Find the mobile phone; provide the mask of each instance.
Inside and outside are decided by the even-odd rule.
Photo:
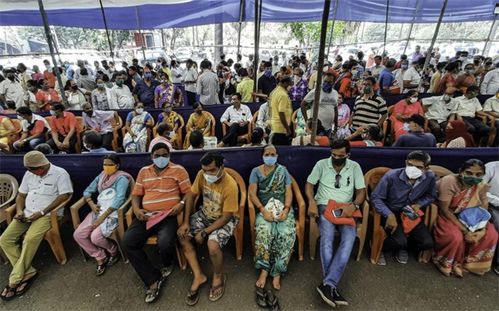
[[[342,209],[336,209],[332,211],[333,217],[341,217],[342,213]]]

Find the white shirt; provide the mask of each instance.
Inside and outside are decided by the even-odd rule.
[[[24,91],[20,83],[15,81],[12,81],[8,79],[6,79],[0,83],[0,94],[4,95],[7,102],[8,101],[12,101],[16,103],[16,108],[18,108],[24,106]]]
[[[393,73],[395,77],[395,79],[400,87],[401,91],[402,94],[404,89],[403,86],[403,77],[406,71],[404,71],[400,68],[395,70],[394,69]]]
[[[443,100],[443,96],[432,96],[434,97],[423,98],[422,101],[423,106],[426,106],[428,110],[425,114],[426,118],[431,120],[435,120],[439,123],[446,121],[449,116],[456,108],[456,101],[453,99],[448,103]]]
[[[318,116],[324,128],[327,130],[331,129],[334,121],[334,107],[337,106],[338,95],[337,91],[333,89],[330,93],[326,93],[321,88],[320,94],[319,105]],[[308,103],[313,102],[315,95],[315,89],[309,91],[303,100]],[[308,118],[312,118],[312,108],[307,111]]]
[[[499,68],[495,68],[497,69],[492,70],[485,74],[485,75],[481,84],[480,93],[484,95],[492,95],[496,93],[496,92],[499,88]]]
[[[270,110],[268,106],[268,102],[264,102],[260,107],[258,113],[258,117],[256,123],[256,127],[261,127],[259,128],[265,129],[270,126]]]
[[[479,98],[467,99],[464,95],[454,99],[458,102],[457,103],[454,111],[452,112],[464,117],[475,117],[477,111],[482,111],[482,107],[478,99]]]
[[[124,85],[123,84],[121,88],[115,85],[109,90],[110,101],[109,102],[109,109],[133,109],[133,107],[135,100],[132,93],[128,87],[128,86]]]
[[[50,167],[47,173],[42,177],[36,175],[28,171],[25,174],[19,188],[19,192],[27,195],[25,202],[25,206],[24,213],[26,217],[28,217],[35,213],[43,210],[48,206],[60,195],[69,193],[73,193],[73,189],[70,177],[66,170],[60,167],[50,164]]]
[[[110,122],[114,117],[114,111],[93,110],[93,114],[90,118],[86,113],[82,113],[85,125],[86,126],[94,130],[100,134],[104,134],[112,132],[113,128]]]
[[[483,109],[484,112],[495,112],[499,113],[499,100],[495,95],[492,97],[487,99],[484,104]]]
[[[171,68],[172,78],[171,76],[172,82],[173,83],[182,83],[182,79],[183,73],[181,68]]]
[[[189,92],[196,93],[196,81],[198,77],[198,74],[196,70],[191,67],[191,68],[185,71],[184,79],[185,89],[185,90]],[[194,82],[192,83],[185,83],[187,82]]]
[[[421,78],[420,74],[418,72],[413,65],[406,70],[406,71],[403,76],[403,81],[410,81],[410,84],[413,85],[419,85]],[[407,93],[409,89],[404,89],[403,93]]]
[[[201,75],[200,74],[197,80],[196,93],[200,96],[199,100],[202,104],[207,105],[220,104],[218,95],[219,89],[219,80],[217,74],[207,69],[205,69]]]
[[[372,75],[377,79],[378,79],[382,70],[386,67],[380,64],[379,66],[374,65],[374,66],[369,69],[370,70]]]
[[[237,111],[233,105],[227,108],[225,112],[223,114],[220,119],[221,123],[228,121],[232,124],[233,123],[246,122],[244,121],[251,122],[252,118],[252,115],[250,110],[248,106],[241,104],[240,108]]]
[[[486,172],[484,177],[484,181],[488,183],[490,187],[487,193],[487,196],[489,203],[499,208],[499,161],[488,162],[485,166]],[[486,208],[488,207],[483,207]]]
[[[22,131],[24,132],[28,132],[28,130],[29,126],[37,121],[42,121],[47,129],[49,133],[51,130],[50,126],[49,124],[45,118],[39,115],[33,113],[32,116],[31,123],[29,123],[26,119],[22,120],[21,124],[22,126]]]

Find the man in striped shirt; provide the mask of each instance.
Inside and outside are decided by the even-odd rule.
[[[360,126],[377,125],[381,128],[385,119],[387,118],[387,108],[385,100],[381,97],[375,94],[374,89],[374,85],[376,84],[376,80],[372,77],[366,77],[362,83],[363,89],[363,95],[356,98],[352,116],[352,129],[357,130]]]
[[[167,145],[163,143],[157,143],[152,149],[151,156],[154,164],[145,167],[140,170],[132,193],[132,203],[133,211],[136,217],[131,225],[125,233],[123,244],[130,262],[139,276],[147,287],[145,301],[149,303],[154,301],[157,297],[162,283],[172,272],[172,263],[175,253],[175,246],[177,226],[177,216],[192,199],[191,192],[191,185],[188,174],[184,167],[170,162],[170,151]],[[149,261],[143,248],[149,237],[157,234],[157,243],[163,267],[160,271]]]

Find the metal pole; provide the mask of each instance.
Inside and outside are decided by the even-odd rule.
[[[334,13],[333,18],[330,35],[329,38],[329,42],[327,50],[326,57],[329,57],[330,49],[332,42],[333,37],[334,29],[336,18],[337,13],[338,5],[339,0],[336,0],[334,6]]]
[[[312,126],[311,141],[313,145],[316,137],[317,127],[317,123],[319,104],[321,90],[323,71],[325,46],[326,40],[327,29],[327,25],[331,0],[325,0],[323,13],[322,18],[320,42],[318,61],[318,65],[317,76],[314,99],[313,108]]]
[[[142,43],[142,50],[143,58],[144,62],[146,60],[145,51],[145,40],[142,33],[140,24],[140,20],[139,16],[138,7],[135,7],[136,16],[137,28],[141,37]]]
[[[404,49],[403,54],[405,54],[408,47],[408,46],[412,32],[415,20],[420,10],[421,6],[421,1],[419,0],[417,0],[416,4],[415,13],[411,22],[410,29],[409,27],[409,32]]]
[[[239,21],[238,30],[237,49],[237,55],[241,54],[240,53],[241,43],[241,39],[242,23],[244,19],[245,5],[245,0],[241,0],[240,3],[240,10]]]
[[[111,39],[109,33],[108,24],[107,26],[107,21],[103,5],[102,0],[99,0],[101,11],[105,28],[105,30],[109,47],[110,51],[110,55],[112,59],[112,60],[114,64],[114,51]]]
[[[385,24],[384,39],[383,52],[383,56],[385,55],[386,49],[387,32],[388,28],[388,22],[389,8],[390,0],[387,0],[386,3],[386,11]]]
[[[491,26],[489,33],[485,42],[485,43],[482,55],[485,57],[487,57],[489,52],[490,46],[489,44],[491,39],[496,31],[497,27],[496,20],[497,22],[497,15],[495,15],[494,18],[494,20]]]
[[[260,0],[255,0],[255,32],[254,53],[254,65],[253,63],[254,79],[253,92],[255,93],[257,92],[258,76],[259,48],[260,30],[261,15],[261,11],[262,1]]]
[[[448,1],[449,0],[443,0],[443,4],[438,21],[436,27],[430,46],[428,50],[422,72],[424,73],[428,67],[433,49],[434,44],[438,36],[439,31],[443,18]],[[418,90],[420,89],[423,82],[422,78],[419,83]]]
[[[53,46],[53,42],[48,21],[48,18],[45,9],[44,10],[43,0],[38,0],[39,9],[44,25],[45,34],[47,38],[47,41],[52,60],[52,61],[54,65],[54,69],[59,86],[63,103],[67,105],[67,100],[65,94],[64,87],[56,60]]]

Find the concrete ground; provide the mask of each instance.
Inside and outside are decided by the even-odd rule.
[[[61,267],[57,264],[46,242],[43,242],[33,264],[42,274],[25,295],[8,302],[0,301],[0,310],[140,310],[144,309],[155,310],[261,310],[255,303],[254,284],[257,276],[249,250],[245,248],[242,262],[234,259],[235,249],[231,241],[225,249],[227,288],[224,296],[220,301],[213,303],[208,300],[208,287],[203,287],[199,303],[194,307],[188,307],[184,302],[184,298],[191,281],[191,271],[181,271],[176,268],[163,288],[162,293],[157,302],[149,305],[143,302],[144,294],[143,286],[131,266],[120,261],[99,278],[94,275],[95,265],[93,261],[84,262],[71,236],[72,232],[66,224],[63,229],[63,238],[69,258],[67,264]],[[343,309],[356,310],[499,310],[499,278],[492,272],[482,277],[466,274],[464,279],[443,276],[432,264],[419,264],[413,256],[407,265],[402,265],[387,257],[388,265],[383,267],[370,264],[365,253],[358,263],[351,258],[339,288],[351,304]],[[289,271],[282,281],[282,289],[277,294],[283,310],[327,310],[331,308],[322,302],[315,290],[321,279],[320,259],[312,261],[308,257],[300,263],[294,255],[289,265]],[[0,284],[6,284],[10,269],[10,265],[0,265]],[[209,271],[210,267],[209,258],[203,257],[202,265]],[[201,251],[206,254],[206,249]]]

